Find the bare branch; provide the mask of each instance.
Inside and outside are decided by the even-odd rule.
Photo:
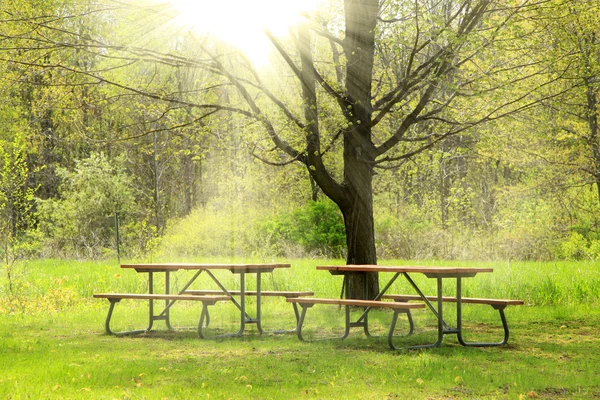
[[[213,57],[213,61],[221,72],[222,75],[226,77],[236,88],[242,96],[252,111],[249,115],[258,120],[268,132],[269,136],[277,147],[293,158],[301,158],[301,153],[297,151],[294,147],[284,140],[280,138],[271,122],[265,116],[252,97],[242,82],[241,82],[228,71],[216,57]]]

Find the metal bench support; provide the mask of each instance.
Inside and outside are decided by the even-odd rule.
[[[368,326],[368,314],[362,314],[360,318],[356,321],[352,321],[351,316],[351,308],[352,306],[344,304],[344,300],[340,299],[336,304],[345,307],[345,327],[344,332],[341,338],[343,340],[349,336],[350,329],[356,327],[362,327],[366,336],[373,337],[369,331]],[[406,336],[411,335],[414,330],[414,325],[410,309],[398,308],[392,308],[393,314],[387,336],[388,343],[391,348],[395,350],[401,349],[393,344],[393,338],[399,314],[406,314],[409,322],[409,330]],[[296,333],[300,341],[307,342],[312,341],[306,339],[303,334],[303,325],[306,317],[306,313],[308,309],[313,307],[315,303],[304,302],[300,303],[301,311],[296,329]],[[385,303],[383,303],[381,307],[385,307]],[[324,340],[329,338],[319,339]],[[374,306],[369,307],[373,308]]]

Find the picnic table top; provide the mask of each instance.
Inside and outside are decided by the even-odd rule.
[[[327,266],[316,266],[317,270],[322,270],[329,271],[333,274],[340,274],[348,272],[380,272],[403,273],[422,273],[429,277],[473,277],[478,273],[489,272],[493,272],[493,268],[459,267],[445,267],[423,266],[397,266],[375,265],[331,265]]]
[[[186,263],[142,263],[140,264],[122,264],[120,268],[132,268],[139,272],[159,272],[166,271],[189,270],[228,270],[234,273],[243,273],[269,272],[276,268],[290,268],[291,264],[280,263],[264,264],[218,264]]]

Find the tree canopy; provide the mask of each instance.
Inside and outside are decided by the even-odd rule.
[[[0,80],[1,159],[0,204],[4,218],[2,233],[5,243],[14,243],[20,232],[37,232],[62,248],[74,235],[44,228],[46,222],[85,202],[67,203],[86,191],[102,189],[92,178],[106,173],[118,180],[125,223],[130,225],[127,247],[146,252],[195,211],[240,213],[244,207],[271,211],[256,219],[257,240],[235,251],[250,254],[274,231],[272,223],[319,198],[329,198],[339,208],[346,235],[345,255],[347,263],[376,263],[378,257],[437,257],[486,256],[477,242],[484,240],[489,257],[542,258],[576,256],[597,257],[598,225],[597,208],[600,203],[600,150],[598,139],[599,42],[597,1],[534,0],[332,0],[307,15],[287,39],[265,31],[274,49],[271,65],[256,65],[240,51],[215,37],[173,24],[175,13],[166,3],[61,0],[25,2],[17,0],[0,6],[1,73]],[[108,240],[91,240],[104,230],[93,228],[74,246],[110,246]],[[101,221],[110,211],[98,203],[85,209],[96,214],[84,222]],[[81,167],[103,164],[100,175]]]

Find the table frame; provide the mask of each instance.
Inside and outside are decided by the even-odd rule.
[[[208,275],[225,295],[229,296],[231,300],[240,311],[240,328],[236,333],[222,334],[214,338],[240,336],[244,334],[247,324],[256,324],[259,333],[263,333],[261,322],[261,273],[271,273],[276,268],[290,268],[291,264],[189,264],[163,263],[161,264],[122,264],[120,268],[129,269],[134,269],[139,273],[148,273],[148,290],[150,294],[154,293],[154,273],[165,273],[165,294],[170,294],[170,274],[179,270],[196,270],[195,274],[191,277],[178,294],[182,294],[192,285],[203,271]],[[240,274],[240,298],[239,302],[234,297],[212,272],[212,270],[228,270],[235,274]],[[159,313],[155,313],[154,300],[149,300],[149,323],[146,332],[152,329],[154,321],[164,321],[168,329],[173,330],[170,321],[170,308],[175,304],[176,300],[165,300],[165,306]],[[247,273],[256,274],[256,315],[253,319],[246,310],[246,277]],[[208,326],[210,319],[208,315],[199,328],[199,335],[203,338],[202,327]]]
[[[475,277],[478,273],[493,272],[493,268],[449,267],[392,266],[364,265],[346,265],[342,266],[317,266],[317,270],[325,270],[334,275],[343,274],[345,282],[349,273],[388,272],[395,273],[381,291],[375,296],[374,300],[379,300],[387,291],[400,275],[404,277],[422,299],[435,316],[438,323],[438,334],[436,342],[429,344],[410,346],[411,349],[439,347],[443,340],[444,335],[456,334],[460,344],[464,346],[482,347],[487,346],[495,346],[502,343],[466,342],[463,337],[462,304],[462,278]],[[444,319],[443,312],[443,281],[447,278],[456,278],[456,295],[457,319],[456,328],[452,328]],[[433,305],[411,277],[409,273],[422,273],[428,278],[433,278],[437,280],[437,308]],[[367,307],[357,322],[366,318],[371,308]]]

